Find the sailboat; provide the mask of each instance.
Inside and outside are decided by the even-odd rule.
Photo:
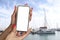
[[[30,32],[33,34],[55,34],[55,30],[49,29],[47,27],[47,23],[48,25],[46,18],[46,13],[44,8],[44,26],[39,28],[41,30],[38,30],[37,32],[35,31]]]
[[[41,29],[35,33],[39,34],[55,34],[55,31],[47,28],[47,24],[46,15],[45,9],[43,9],[44,11],[44,26],[39,28]]]

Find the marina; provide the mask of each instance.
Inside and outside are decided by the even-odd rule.
[[[60,32],[55,31],[57,32],[54,34],[42,34],[44,35],[40,34],[33,34],[35,35],[30,34],[23,40],[60,40]]]

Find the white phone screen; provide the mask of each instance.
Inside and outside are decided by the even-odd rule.
[[[20,6],[18,7],[17,18],[17,31],[27,31],[27,29],[29,25],[29,7],[27,6]]]

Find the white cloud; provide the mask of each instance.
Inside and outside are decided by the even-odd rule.
[[[9,4],[11,3],[8,1],[6,5],[3,5],[3,7],[2,6],[0,6],[0,15],[4,17],[0,17],[0,30],[5,30],[9,25],[11,20],[11,15],[12,15],[14,9],[12,9],[16,5],[16,1],[13,2],[13,4],[10,4],[13,5],[13,7],[10,6]],[[7,7],[9,7],[7,8]],[[3,15],[4,15],[4,16]]]
[[[10,24],[12,11],[14,9],[6,9],[5,7],[1,8],[3,7],[0,7],[0,13],[1,15],[0,16],[3,16],[1,17],[0,18],[0,30],[5,30],[9,25]]]
[[[11,15],[11,14],[13,10],[14,9],[7,9],[3,7],[3,9],[1,6],[0,11],[1,13]]]
[[[0,18],[0,30],[4,30],[9,26],[10,22],[10,18],[5,19],[7,18]]]
[[[53,3],[55,1],[53,0],[47,0],[48,3]]]

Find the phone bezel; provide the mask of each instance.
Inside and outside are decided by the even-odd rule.
[[[23,7],[29,7],[29,11],[28,20],[27,31],[29,27],[29,19],[30,11],[30,7],[29,6],[19,5],[17,7],[17,18],[18,20],[18,9],[20,6]],[[17,26],[17,20],[16,21],[16,28]],[[21,30],[16,30],[19,31]]]

